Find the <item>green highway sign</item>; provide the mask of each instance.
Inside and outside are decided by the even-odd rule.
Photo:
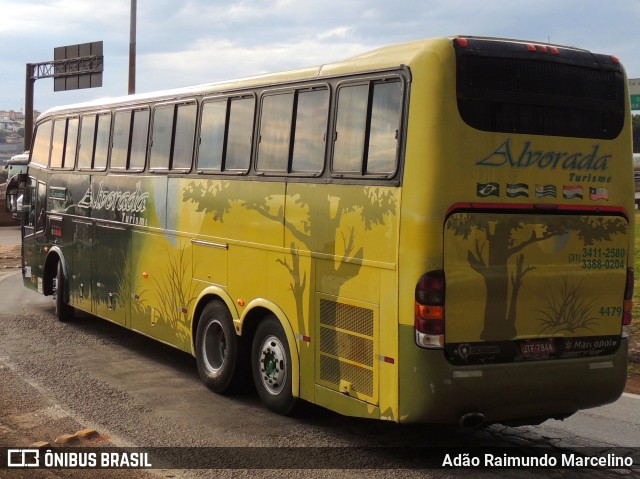
[[[629,90],[631,102],[631,110],[640,110],[640,79],[629,79],[628,82],[629,86]]]

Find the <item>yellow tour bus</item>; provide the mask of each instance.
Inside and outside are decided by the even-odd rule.
[[[280,414],[289,414],[300,399],[346,415],[406,423],[423,422],[476,426],[495,422],[532,424],[617,400],[625,386],[633,284],[634,197],[630,111],[625,73],[617,58],[570,47],[513,40],[459,36],[392,45],[343,61],[300,70],[51,109],[38,118],[27,173],[13,178],[7,195],[14,205],[17,184],[23,183],[23,274],[26,287],[54,297],[58,319],[69,320],[76,310],[88,312],[194,355],[202,381],[215,392],[227,393],[252,380],[264,405]]]

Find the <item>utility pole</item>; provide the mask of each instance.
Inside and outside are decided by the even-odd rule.
[[[130,95],[135,94],[136,72],[136,34],[137,12],[137,0],[131,0],[130,36],[129,59],[129,73],[128,92]]]

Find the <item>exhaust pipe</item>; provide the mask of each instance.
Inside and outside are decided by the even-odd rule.
[[[473,429],[478,427],[485,423],[485,418],[484,414],[480,413],[467,413],[461,417],[458,424],[461,428],[466,429]]]

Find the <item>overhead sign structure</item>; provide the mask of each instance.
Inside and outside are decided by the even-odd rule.
[[[54,78],[54,91],[62,91],[98,87],[102,87],[102,76],[104,60],[103,53],[103,41],[80,44],[54,48],[54,61],[26,64],[25,109],[25,149],[30,149],[33,131],[33,94],[35,80],[45,78]]]
[[[640,79],[629,79],[629,89],[631,101],[631,110],[640,110]]]
[[[103,57],[103,41],[58,47],[54,49],[54,91],[62,91],[98,87],[102,87]]]

